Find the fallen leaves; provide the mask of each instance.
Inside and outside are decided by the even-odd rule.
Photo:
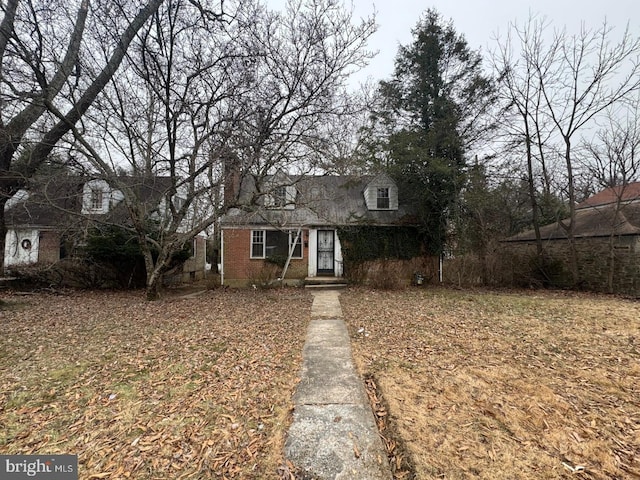
[[[383,399],[371,400],[379,423],[392,434],[381,433],[389,445],[401,443],[400,452],[409,454],[411,471],[418,478],[582,478],[587,479],[640,478],[640,321],[640,303],[613,297],[562,292],[475,292],[433,288],[386,292],[351,288],[341,295],[341,306],[351,332],[354,357],[362,373],[373,377]]]
[[[370,401],[380,436],[387,453],[388,459],[394,478],[398,480],[411,478],[414,468],[407,454],[404,444],[399,444],[399,434],[396,428],[395,424],[389,424],[387,416],[388,412],[373,376],[367,376],[365,379],[365,389]]]
[[[278,466],[283,464],[282,450],[312,299],[303,291],[285,289],[269,291],[213,291],[194,298],[148,303],[137,293],[72,292],[65,296],[40,294],[18,299],[9,296],[4,299],[12,308],[0,311],[3,335],[0,339],[0,452],[5,453],[70,453],[79,455],[80,478],[138,479],[279,478]]]

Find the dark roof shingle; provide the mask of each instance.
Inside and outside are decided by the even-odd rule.
[[[297,191],[296,209],[273,209],[256,206],[245,209],[232,209],[222,220],[222,225],[285,225],[298,226],[329,225],[341,226],[357,224],[378,225],[411,225],[416,223],[410,208],[401,204],[397,210],[369,210],[365,204],[364,190],[369,182],[376,177],[370,176],[331,175],[313,176],[309,175],[291,179]],[[255,189],[250,181],[245,181],[243,185],[240,198],[242,202],[248,204]]]

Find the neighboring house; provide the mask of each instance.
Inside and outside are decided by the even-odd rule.
[[[636,295],[640,294],[640,181],[620,187],[608,188],[589,198],[577,206],[574,230],[574,235],[581,283],[580,287],[596,291],[609,291]],[[566,227],[570,219],[560,221],[540,228],[545,258],[559,266],[553,273],[552,283],[561,286],[569,285],[569,257],[570,253]],[[504,242],[507,250],[514,258],[514,265],[527,265],[526,258],[534,258],[536,251],[535,231],[530,230],[511,237]]]
[[[10,199],[5,208],[5,219],[8,230],[5,241],[4,261],[5,269],[9,270],[13,267],[35,264],[46,265],[53,264],[64,258],[74,257],[83,245],[91,225],[97,222],[125,225],[130,221],[123,203],[124,196],[122,192],[110,186],[106,180],[68,175],[60,175],[38,182],[37,188],[20,191]],[[163,213],[165,192],[171,185],[167,177],[154,177],[143,179],[132,177],[120,177],[129,187],[135,190],[138,198],[143,199],[143,207],[149,214],[150,218],[159,217]],[[206,243],[204,237],[195,237],[193,247],[194,256],[188,259],[178,276],[185,281],[202,278],[205,271]]]
[[[398,203],[398,186],[386,173],[375,176],[312,176],[292,177],[280,172],[267,178],[258,185],[253,180],[245,178],[240,186],[240,192],[224,192],[239,199],[240,208],[232,208],[221,218],[221,280],[224,285],[241,286],[280,277],[284,271],[285,283],[301,283],[306,279],[318,277],[341,277],[345,274],[341,239],[337,229],[351,225],[398,226],[415,225],[415,218],[407,207]]]

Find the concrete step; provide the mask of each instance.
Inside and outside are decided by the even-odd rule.
[[[344,288],[348,285],[344,278],[338,277],[325,277],[319,276],[317,277],[309,277],[305,278],[304,284],[306,288],[318,289],[322,289],[326,288],[331,289],[337,289]]]
[[[345,283],[327,283],[325,284],[305,284],[305,288],[316,290],[335,289],[342,289],[347,287],[348,285]]]

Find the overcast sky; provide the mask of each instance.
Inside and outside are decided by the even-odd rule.
[[[371,63],[370,67],[358,77],[363,78],[370,76],[376,81],[390,76],[393,70],[393,63],[399,43],[405,45],[411,42],[411,30],[416,24],[422,12],[429,8],[435,8],[445,20],[452,20],[455,30],[464,35],[471,48],[476,50],[481,49],[485,52],[492,49],[493,39],[498,32],[505,33],[510,22],[516,21],[520,24],[529,18],[530,12],[544,16],[559,28],[566,26],[569,33],[578,33],[582,20],[588,27],[595,28],[601,26],[606,17],[608,24],[616,27],[616,38],[621,35],[628,22],[633,35],[640,36],[640,0],[540,0],[534,1],[512,0],[435,0],[428,1],[410,0],[353,0],[356,16],[360,17],[370,15],[375,9],[378,29],[370,41],[371,49],[379,51],[378,55]]]

